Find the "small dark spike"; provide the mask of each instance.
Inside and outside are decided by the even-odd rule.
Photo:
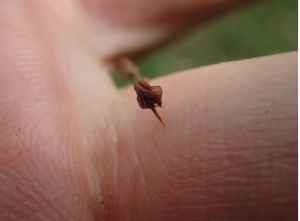
[[[157,117],[164,127],[165,127],[165,125],[160,116],[156,110],[155,108],[151,108],[151,109],[155,115]]]

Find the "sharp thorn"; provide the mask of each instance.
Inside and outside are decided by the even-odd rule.
[[[151,109],[155,115],[157,117],[164,127],[165,127],[165,125],[158,113],[154,107],[152,108]]]

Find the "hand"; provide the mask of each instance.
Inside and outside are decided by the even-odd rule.
[[[158,110],[167,127],[162,126],[151,111],[140,109],[132,86],[118,91],[109,77],[107,60],[122,54],[135,54],[159,44],[192,25],[194,21],[201,22],[213,14],[235,6],[233,1],[181,1],[117,0],[111,1],[97,0],[75,1],[29,0],[25,1],[9,0],[0,3],[0,146],[1,150],[0,167],[0,220],[217,220],[295,220],[297,216],[297,52],[261,58],[225,63],[181,72],[151,81],[151,85],[160,85],[163,89],[163,109]]]

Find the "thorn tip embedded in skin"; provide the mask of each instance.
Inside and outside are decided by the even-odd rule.
[[[151,108],[151,109],[156,116],[162,124],[165,128],[165,125],[160,116],[156,110],[155,108]]]

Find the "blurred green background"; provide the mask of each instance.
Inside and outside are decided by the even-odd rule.
[[[298,50],[298,4],[297,0],[270,0],[260,2],[240,9],[198,28],[179,39],[151,54],[138,64],[142,75],[153,78],[186,69],[227,61],[236,60],[267,55]],[[134,82],[131,80],[124,80],[114,73],[114,79],[117,85],[121,87]]]

